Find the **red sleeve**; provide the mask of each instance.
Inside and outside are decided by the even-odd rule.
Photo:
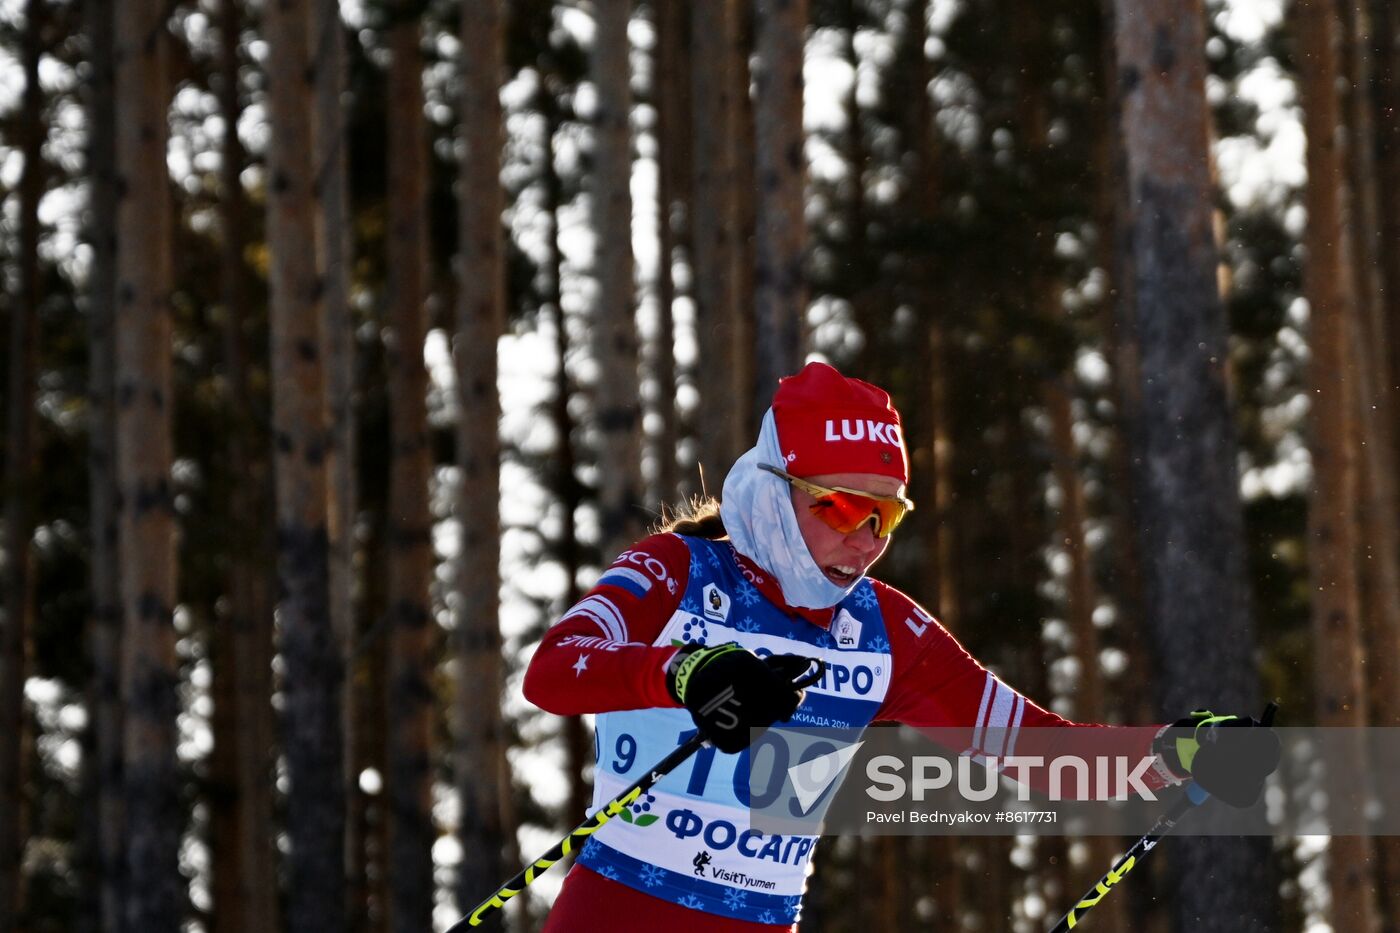
[[[934,617],[903,593],[880,582],[875,585],[894,654],[894,677],[878,718],[915,726],[950,727],[1009,726],[1014,719],[1023,727],[1068,726],[1073,724],[1019,695],[980,665]]]
[[[649,536],[616,558],[589,592],[547,631],[528,666],[523,683],[524,696],[534,705],[561,716],[631,709],[677,706],[666,689],[665,668],[677,648],[652,645],[677,608],[688,581],[690,552],[685,542],[673,534]]]
[[[1011,755],[1042,758],[1047,762],[1062,755],[1101,756],[1125,755],[1135,760],[1152,755],[1151,743],[1160,727],[1115,727],[1070,722],[1024,697],[978,663],[938,621],[900,591],[877,582],[876,588],[891,643],[894,676],[877,719],[896,722],[925,730],[938,743],[959,754],[1004,758]],[[1154,790],[1176,781],[1154,757],[1154,764],[1142,781]],[[1046,790],[1046,769],[1028,770],[1029,784]],[[1066,786],[1074,797],[1088,791]]]

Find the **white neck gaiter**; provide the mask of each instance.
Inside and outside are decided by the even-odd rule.
[[[790,486],[783,479],[759,468],[761,463],[785,468],[786,462],[779,445],[772,408],[765,414],[757,443],[736,461],[723,482],[721,516],[734,548],[776,577],[788,605],[799,608],[822,609],[833,607],[847,596],[861,580],[860,576],[846,588],[839,587],[827,578],[813,559],[802,537],[791,502]]]

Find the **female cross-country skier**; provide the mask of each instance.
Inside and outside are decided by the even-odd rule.
[[[708,933],[795,930],[815,837],[767,835],[750,826],[744,781],[752,731],[783,721],[861,728],[874,721],[966,730],[968,753],[1005,755],[1023,729],[1053,726],[1088,734],[1028,700],[979,665],[929,613],[900,591],[867,576],[912,504],[904,497],[909,467],[898,415],[885,391],[815,362],[780,384],[754,447],[738,459],[723,482],[722,498],[621,553],[588,593],[547,633],[528,667],[523,687],[528,700],[557,715],[596,713],[595,808],[607,802],[697,730],[714,748],[662,780],[621,819],[611,819],[584,846],[546,922],[545,933]],[[1252,719],[1198,713],[1179,721],[1170,735],[1156,728],[1127,730],[1136,756],[1158,754],[1146,783],[1155,789],[1193,776],[1204,785],[1194,739],[1197,727],[1254,724]],[[822,659],[826,676],[803,692],[793,687],[793,673],[770,660],[783,654]],[[1224,769],[1256,793],[1271,767],[1244,756]]]

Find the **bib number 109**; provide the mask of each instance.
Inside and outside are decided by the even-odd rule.
[[[741,805],[762,808],[771,806],[781,795],[790,767],[835,752],[838,747],[828,742],[813,742],[804,748],[796,763],[791,761],[791,749],[779,732],[767,731],[748,748],[733,756],[734,768],[730,779],[734,796]],[[718,752],[713,746],[705,745],[692,757],[685,792],[689,797],[704,798]],[[608,766],[619,775],[628,774],[637,762],[638,742],[630,733],[619,733]],[[690,729],[678,733],[676,744],[683,744],[695,736],[699,730]],[[789,804],[793,816],[802,817],[807,813],[794,800]],[[751,763],[756,760],[760,762],[761,781],[755,779]],[[818,800],[824,799],[839,782],[832,781]]]

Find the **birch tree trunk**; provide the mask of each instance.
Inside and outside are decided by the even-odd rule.
[[[459,903],[464,910],[511,873],[507,861],[512,850],[511,788],[500,704],[505,687],[499,616],[500,558],[500,478],[498,344],[505,327],[504,191],[500,179],[504,127],[499,95],[504,76],[505,13],[501,0],[482,0],[462,7],[461,122],[466,154],[459,168],[458,234],[459,241],[455,352],[459,410],[456,456],[463,480],[456,508],[462,531],[460,555],[455,569],[453,649],[457,664],[455,774],[462,811],[458,835],[464,855],[459,872]]]
[[[268,110],[272,129],[268,157],[268,239],[270,250],[271,354],[278,547],[280,647],[285,667],[284,737],[290,786],[287,803],[288,857],[288,923],[292,929],[341,929],[345,924],[344,787],[341,708],[342,660],[329,612],[325,384],[322,324],[323,281],[316,265],[318,233],[314,219],[308,8],[291,0],[272,0],[264,10],[268,55]]]
[[[1334,6],[1321,0],[1299,0],[1298,18],[1303,54],[1302,87],[1308,168],[1305,291],[1311,309],[1312,459],[1315,477],[1308,518],[1309,560],[1313,589],[1316,720],[1321,726],[1358,727],[1366,725],[1367,700],[1363,667],[1358,562],[1361,544],[1358,526],[1358,375],[1348,344],[1348,329],[1357,310],[1341,120],[1337,95],[1339,30]],[[1327,851],[1333,926],[1364,933],[1377,929],[1371,838],[1334,835]],[[1357,801],[1365,798],[1368,769],[1359,727],[1343,753],[1330,757],[1327,764],[1356,786]]]
[[[176,756],[177,668],[172,614],[176,597],[175,528],[169,474],[171,462],[172,352],[170,293],[172,278],[172,212],[165,164],[169,91],[164,4],[153,0],[134,0],[118,9],[116,36],[118,224],[116,334],[117,447],[121,585],[124,621],[122,696],[124,708],[125,812],[127,830],[126,928],[132,931],[175,933],[183,916],[183,882],[176,863],[183,821],[178,797]]]
[[[1258,707],[1257,678],[1252,656],[1255,641],[1246,590],[1243,530],[1236,472],[1236,441],[1226,389],[1226,327],[1217,287],[1208,164],[1208,116],[1205,99],[1204,14],[1200,0],[1114,0],[1115,34],[1128,186],[1133,308],[1127,332],[1136,352],[1138,368],[1125,417],[1138,425],[1130,438],[1133,459],[1144,466],[1132,479],[1144,571],[1144,610],[1157,672],[1157,714],[1168,718],[1202,707],[1250,712]],[[1173,848],[1172,868],[1185,883],[1175,906],[1179,923],[1200,930],[1268,929],[1275,898],[1266,871],[1266,840],[1201,838]]]

